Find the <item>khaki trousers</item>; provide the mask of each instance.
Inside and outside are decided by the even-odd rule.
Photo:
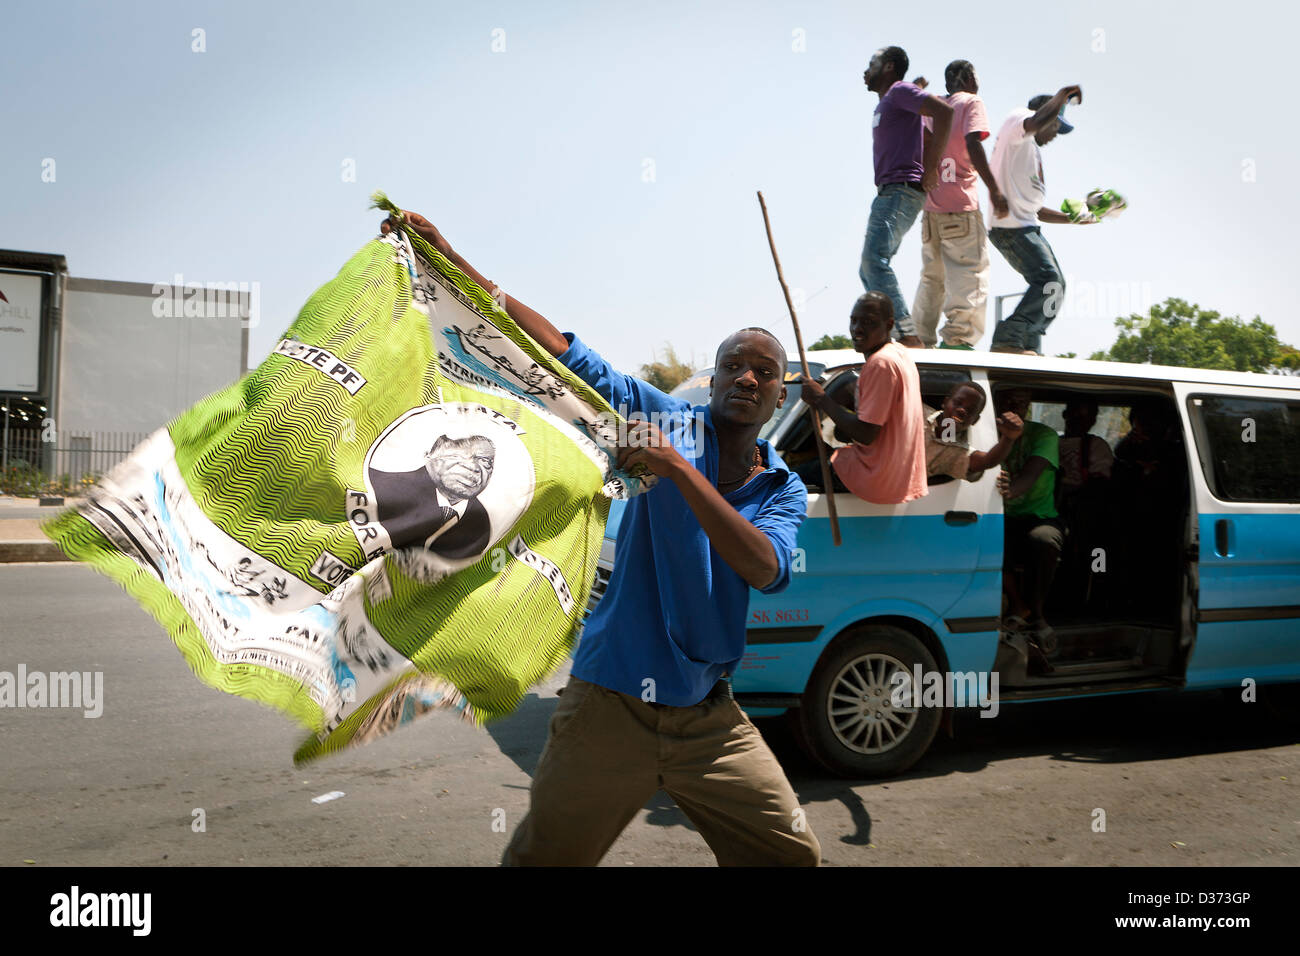
[[[943,344],[977,346],[984,334],[990,269],[987,236],[980,210],[957,213],[924,212],[922,222],[922,275],[913,304],[913,318],[918,335],[926,347],[934,347],[939,339],[936,333],[941,309],[948,318],[942,332]]]
[[[560,698],[532,784],[530,810],[516,830],[502,860],[504,865],[595,865],[657,789],[667,792],[701,833],[721,865],[819,865],[820,848],[784,772],[755,727],[730,697],[710,698],[690,708],[651,704],[571,676]]]

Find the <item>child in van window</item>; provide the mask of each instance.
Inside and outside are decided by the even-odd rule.
[[[850,334],[855,347],[866,359],[859,373],[856,414],[828,398],[824,390],[815,382],[803,382],[802,399],[828,416],[853,443],[837,450],[832,458],[834,475],[853,493],[864,500],[879,504],[899,504],[927,495],[923,405],[921,399],[919,374],[907,348],[889,340],[894,323],[893,307],[889,297],[880,292],[867,292],[857,300],[850,316]]]
[[[987,469],[1001,464],[1023,431],[1023,421],[1013,412],[1005,412],[997,417],[998,441],[989,451],[970,451],[967,430],[978,421],[986,402],[985,392],[978,383],[967,381],[953,385],[938,410],[924,405],[927,470],[928,476],[947,475],[959,480],[977,481]]]

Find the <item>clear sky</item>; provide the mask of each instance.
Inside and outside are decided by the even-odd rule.
[[[1085,98],[1068,112],[1077,129],[1042,150],[1050,205],[1100,185],[1125,193],[1131,207],[1114,223],[1043,227],[1069,280],[1065,308],[1045,338],[1045,351],[1087,353],[1114,341],[1113,318],[1174,295],[1244,319],[1260,314],[1288,342],[1300,343],[1293,285],[1299,242],[1291,208],[1300,138],[1284,111],[1299,13],[1280,3],[1074,3],[657,2],[289,3],[54,2],[8,6],[4,13],[0,247],[65,254],[73,276],[133,281],[260,282],[262,323],[252,331],[251,362],[261,361],[303,304],[378,228],[366,198],[375,188],[432,219],[479,270],[631,371],[668,343],[702,364],[727,332],[763,324],[794,346],[754,192],[764,190],[787,280],[802,293],[805,337],[847,330],[848,311],[862,290],[856,271],[871,197],[870,118],[877,101],[861,79],[872,50],[897,43],[941,94],[944,65],[955,57],[974,61],[993,126],[1032,95],[1079,82]],[[919,222],[894,263],[909,302],[919,274]],[[1021,292],[1021,280],[992,249],[992,293]],[[55,182],[41,181],[46,158],[55,160]],[[205,52],[193,52],[195,28],[204,30]]]

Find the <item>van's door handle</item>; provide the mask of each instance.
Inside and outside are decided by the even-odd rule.
[[[1226,557],[1232,556],[1231,523],[1228,519],[1220,519],[1215,522],[1215,549],[1217,556]]]
[[[947,511],[944,516],[945,523],[958,526],[973,524],[978,520],[978,516],[975,512],[967,511]]]

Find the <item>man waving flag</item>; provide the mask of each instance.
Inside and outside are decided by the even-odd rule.
[[[268,358],[242,380],[203,400],[149,438],[88,493],[84,502],[50,522],[44,530],[71,558],[89,563],[116,580],[162,623],[197,675],[209,685],[279,708],[314,731],[294,755],[298,762],[372,738],[431,709],[447,709],[477,723],[511,713],[529,687],[551,674],[567,655],[585,610],[610,499],[644,491],[647,480],[617,470],[615,441],[622,423],[600,396],[521,331],[489,294],[419,236],[400,228],[368,243],[306,305]],[[375,203],[402,222],[399,209],[377,192]]]

